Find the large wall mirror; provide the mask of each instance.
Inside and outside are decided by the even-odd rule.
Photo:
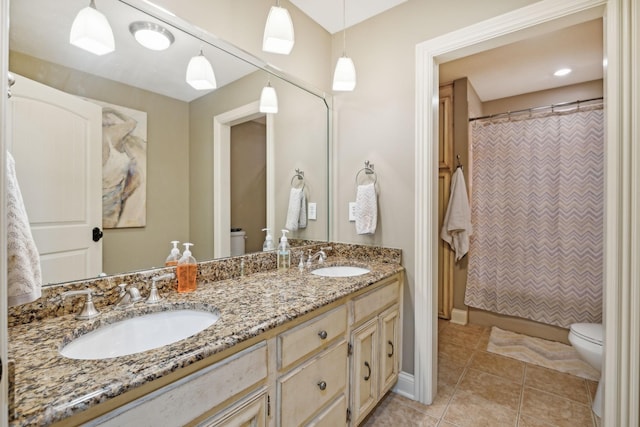
[[[261,228],[271,227],[275,242],[286,222],[292,187],[304,187],[307,204],[315,203],[315,219],[308,218],[306,226],[290,233],[294,241],[325,241],[329,239],[329,103],[324,94],[277,70],[260,60],[141,0],[98,0],[95,7],[106,17],[114,33],[115,51],[98,57],[69,43],[70,28],[78,12],[89,5],[89,0],[13,0],[10,5],[10,46],[9,69],[17,78],[10,105],[11,126],[26,128],[23,134],[11,133],[9,140],[32,229],[59,225],[58,231],[47,238],[53,242],[70,241],[70,231],[76,223],[86,221],[84,233],[90,235],[94,226],[103,229],[99,270],[84,269],[68,277],[74,266],[88,264],[82,249],[56,267],[56,249],[42,256],[44,284],[89,278],[101,272],[113,274],[163,266],[172,240],[194,243],[193,252],[199,261],[231,256],[231,228],[241,228],[246,234],[244,253],[261,251],[265,235]],[[100,140],[90,147],[61,148],[62,144],[52,139],[56,131],[34,132],[41,120],[53,121],[56,128],[56,115],[19,105],[30,96],[22,91],[31,83],[44,88],[45,98],[49,89],[100,107]],[[160,25],[172,34],[173,41],[167,50],[153,51],[136,42],[129,28],[135,21]],[[212,65],[218,86],[212,90],[196,90],[186,82],[186,69],[191,58],[202,52]],[[78,177],[87,166],[86,151],[98,152],[102,187],[90,193]],[[260,114],[258,104],[263,87],[270,84],[277,92],[279,111],[274,114]],[[97,225],[85,219],[85,199],[96,199],[94,192],[100,193],[100,213]],[[57,223],[51,212],[58,212],[67,217]],[[72,198],[73,193],[84,193],[80,203]],[[296,176],[296,170],[304,173],[304,182]]]

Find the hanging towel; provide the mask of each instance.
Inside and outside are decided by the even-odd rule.
[[[291,231],[303,228],[306,228],[307,224],[306,201],[306,196],[304,192],[304,188],[291,188],[285,228]]]
[[[357,234],[375,234],[377,223],[377,197],[374,183],[370,183],[371,184],[358,185],[357,189],[355,211],[355,224]]]
[[[472,233],[471,218],[467,192],[463,172],[460,166],[454,173],[451,182],[451,187],[449,201],[440,235],[442,239],[448,243],[455,252],[455,257],[456,261],[460,260],[468,251],[469,247],[469,237]]]
[[[39,255],[31,231],[27,214],[15,172],[15,162],[11,154],[7,151],[7,252],[8,256],[7,271],[7,284],[8,306],[14,306],[27,303],[40,298],[42,279]]]

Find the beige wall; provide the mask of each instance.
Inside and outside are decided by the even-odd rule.
[[[109,274],[164,265],[164,261],[169,252],[171,240],[186,241],[189,235],[189,202],[188,161],[189,153],[188,104],[180,101],[43,61],[13,51],[10,55],[10,70],[32,79],[69,93],[147,112],[147,220],[146,227],[104,230],[103,247],[103,271]]]
[[[241,228],[246,232],[245,249],[246,253],[261,251],[265,234],[261,230],[266,226],[266,125],[255,121],[249,121],[231,127],[230,161],[231,167],[231,187],[230,198],[231,224],[232,228]]]
[[[278,95],[279,111],[274,117],[275,147],[274,151],[275,207],[275,228],[272,232],[275,240],[280,236],[279,230],[284,227],[291,179],[297,167],[304,171],[309,201],[318,203],[318,221],[309,221],[307,229],[290,233],[293,238],[326,240],[328,233],[327,204],[328,183],[327,166],[327,109],[323,100],[281,80],[272,78],[271,83]],[[190,180],[191,184],[190,217],[190,235],[202,259],[213,258],[213,117],[259,100],[262,87],[266,84],[265,72],[256,72],[190,103]]]
[[[354,61],[358,75],[358,83],[354,92],[335,95],[335,103],[338,117],[336,123],[336,142],[337,160],[335,179],[338,184],[334,200],[337,205],[337,241],[377,244],[401,248],[407,277],[403,331],[404,341],[402,370],[413,373],[414,348],[414,266],[422,260],[416,260],[414,253],[414,198],[415,90],[415,44],[535,2],[534,0],[498,0],[484,1],[466,0],[446,3],[446,8],[440,1],[410,0],[347,30],[347,53]],[[358,169],[366,159],[374,163],[378,174],[380,212],[378,229],[374,237],[358,236],[348,219],[347,203],[355,198],[355,189],[351,184]],[[339,34],[334,37],[331,68],[341,53],[343,37]],[[427,310],[427,307],[415,307],[415,310]]]

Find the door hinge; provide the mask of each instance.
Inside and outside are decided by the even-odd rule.
[[[351,420],[351,410],[348,408],[347,407],[346,414],[346,420],[348,424]]]
[[[268,416],[272,415],[270,413],[271,406],[270,401],[270,395],[267,395],[267,416]]]
[[[353,345],[350,343],[348,343],[348,356],[351,356],[353,353]]]

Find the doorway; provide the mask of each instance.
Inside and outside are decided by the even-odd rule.
[[[437,176],[438,136],[438,105],[431,100],[437,100],[439,85],[439,68],[438,64],[519,40],[597,18],[603,17],[605,2],[577,1],[570,4],[559,4],[551,0],[544,0],[529,6],[419,44],[416,51],[417,96],[416,121],[416,169],[415,206],[416,212],[431,212],[429,216],[417,214],[415,226],[417,232],[415,244],[416,259],[426,260],[415,267],[415,307],[429,307],[415,312],[415,342],[414,397],[422,403],[431,404],[434,400],[437,388],[437,282],[438,278],[437,255],[438,232],[437,228],[438,198]]]
[[[231,194],[231,127],[235,125],[255,120],[265,115],[259,111],[259,100],[213,117],[213,204],[214,258],[229,257],[231,252],[230,234],[231,224],[231,214],[230,210]],[[273,229],[275,220],[275,189],[274,166],[275,162],[274,127],[274,114],[267,114],[265,118],[266,126],[266,227]]]

